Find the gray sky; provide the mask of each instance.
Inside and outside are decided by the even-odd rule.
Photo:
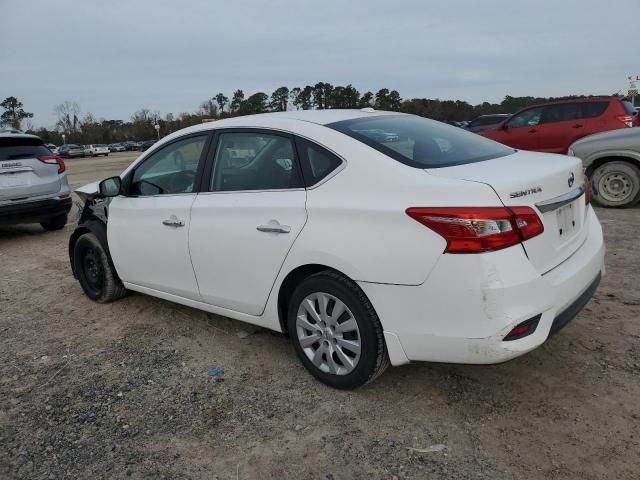
[[[35,126],[51,126],[56,122],[52,107],[66,100],[79,102],[82,112],[109,119],[126,119],[142,106],[165,114],[196,110],[201,102],[221,91],[230,97],[234,89],[241,88],[247,95],[261,90],[269,94],[282,84],[291,88],[324,81],[334,84],[352,84],[362,92],[385,87],[398,90],[403,98],[419,97],[466,100],[472,103],[499,101],[504,95],[559,96],[569,94],[626,92],[626,75],[640,73],[640,0],[540,0],[529,2],[514,0],[369,0],[365,1],[249,0],[222,1],[192,0],[175,1],[159,0],[0,0],[0,99],[16,95],[33,114]]]

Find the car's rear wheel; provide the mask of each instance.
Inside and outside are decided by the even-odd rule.
[[[126,289],[122,284],[109,261],[106,251],[93,233],[86,233],[79,237],[75,244],[73,253],[74,263],[74,270],[81,286],[87,296],[98,303],[107,303],[123,297],[126,293]]]
[[[630,163],[622,161],[612,161],[604,164],[595,169],[592,175],[591,181],[594,202],[605,207],[625,207],[632,206],[640,200],[640,169],[636,166]]]
[[[381,325],[372,305],[359,287],[347,278],[335,272],[325,271],[307,277],[295,290],[290,300],[288,312],[288,330],[293,342],[296,352],[307,370],[326,385],[341,389],[353,389],[372,381],[384,371],[389,363]]]
[[[53,231],[62,229],[66,225],[68,217],[67,214],[58,215],[47,219],[39,223],[45,230],[49,231]]]

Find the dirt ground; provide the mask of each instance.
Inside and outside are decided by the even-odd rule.
[[[286,337],[237,322],[136,293],[107,306],[90,302],[71,275],[67,255],[67,240],[74,227],[71,223],[62,231],[46,233],[37,225],[0,227],[0,478],[43,479],[80,478],[335,479],[638,479],[640,458],[640,208],[621,210],[597,210],[605,230],[607,246],[607,274],[593,300],[571,324],[536,351],[506,364],[491,366],[416,364],[390,369],[373,384],[352,392],[336,391],[320,384],[304,371]],[[129,154],[112,154],[108,158],[69,160],[69,180],[74,187],[121,172],[133,157]],[[209,377],[206,372],[218,366],[225,369],[220,379]]]

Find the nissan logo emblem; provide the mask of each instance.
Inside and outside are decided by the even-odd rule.
[[[568,178],[568,185],[570,189],[572,187],[574,183],[575,177],[573,172],[571,172]]]

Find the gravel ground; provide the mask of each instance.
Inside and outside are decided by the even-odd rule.
[[[134,293],[113,304],[97,305],[84,296],[69,270],[66,247],[73,225],[48,234],[35,225],[0,227],[0,478],[43,479],[78,478],[192,478],[391,479],[395,478],[464,479],[637,479],[640,466],[640,273],[640,208],[621,210],[597,210],[605,230],[607,246],[607,273],[595,297],[575,321],[535,352],[505,364],[493,366],[416,364],[390,369],[374,383],[351,393],[325,388],[304,371],[287,339],[273,332]],[[105,158],[68,161],[73,187],[120,172],[133,158],[131,154],[115,154]],[[209,377],[206,373],[217,366],[225,369],[220,378]]]

